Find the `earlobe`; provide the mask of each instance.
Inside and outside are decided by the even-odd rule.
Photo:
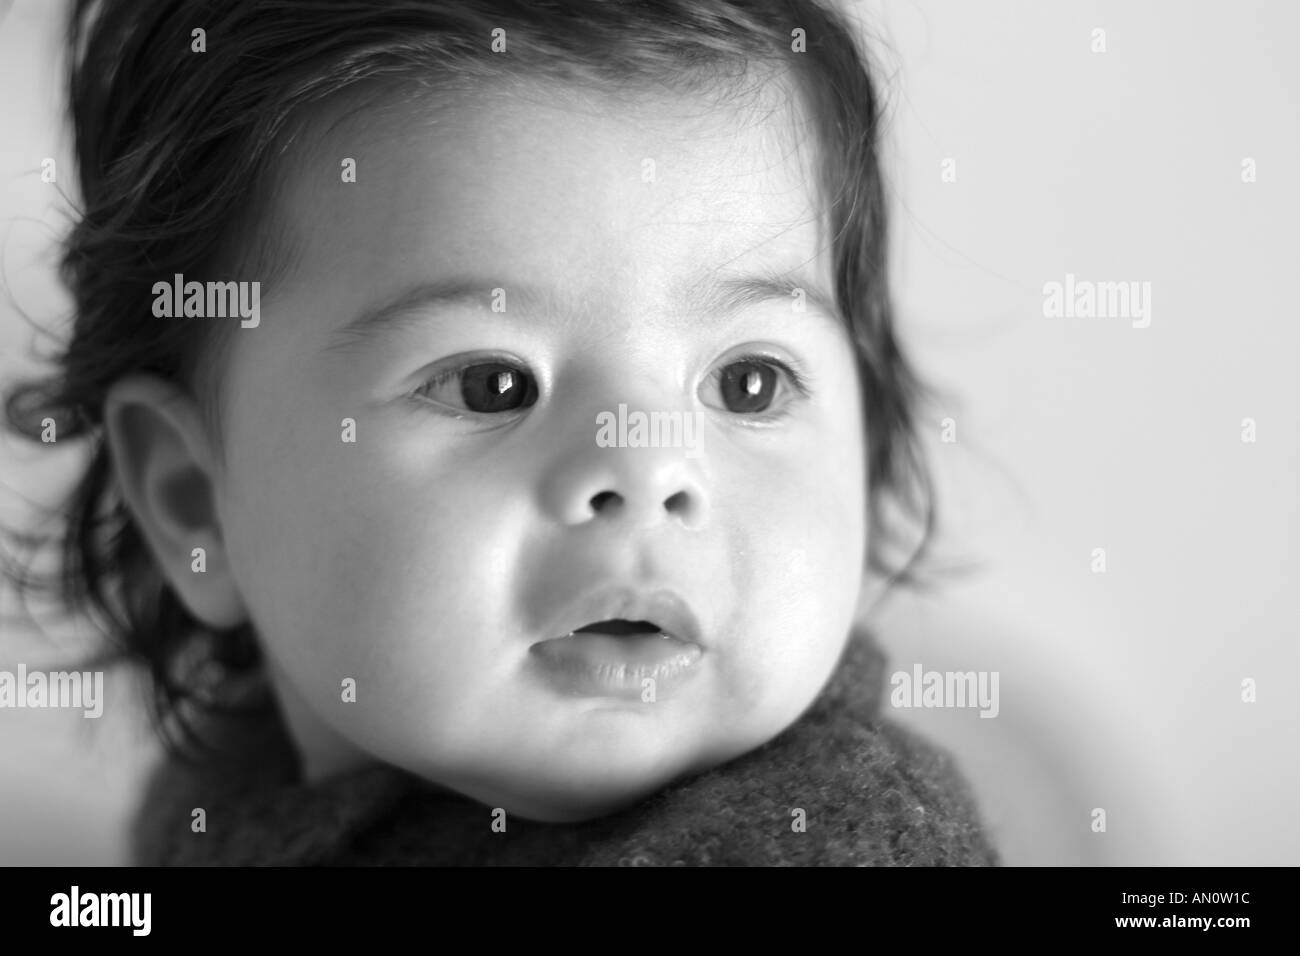
[[[195,400],[178,385],[153,376],[137,375],[118,380],[109,390],[104,406],[104,426],[114,474],[123,498],[162,573],[189,611],[199,620],[214,628],[231,628],[244,622],[248,616],[230,570],[216,499],[219,473],[211,437]]]
[[[853,620],[856,624],[863,625],[867,623],[885,595],[885,583],[869,572],[864,572],[860,579],[861,582]]]
[[[888,594],[890,581],[872,567],[870,547],[864,549],[862,562],[858,578],[859,587],[853,621],[860,625],[865,625]]]

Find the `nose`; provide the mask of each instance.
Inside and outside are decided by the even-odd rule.
[[[644,529],[662,522],[675,522],[688,529],[697,529],[705,519],[708,503],[702,476],[701,459],[682,447],[622,447],[597,440],[598,429],[594,415],[590,429],[574,431],[563,444],[552,448],[555,459],[542,483],[543,508],[555,520],[569,527],[602,520]]]

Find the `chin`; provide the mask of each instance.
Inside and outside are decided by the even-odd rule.
[[[544,823],[577,823],[600,818],[627,808],[645,799],[683,775],[688,768],[683,766],[670,770],[649,770],[645,767],[622,767],[613,772],[607,764],[598,772],[571,764],[555,767],[559,775],[540,781],[536,780],[520,781],[512,788],[496,787],[477,792],[466,790],[466,795],[489,806],[504,808],[509,815]]]
[[[588,792],[580,794],[571,792],[527,795],[506,803],[507,814],[542,823],[580,823],[601,818],[637,804],[660,788],[662,784],[647,784],[633,790],[595,794]]]

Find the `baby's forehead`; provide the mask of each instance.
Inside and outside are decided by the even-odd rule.
[[[360,90],[314,109],[280,165],[276,216],[293,236],[299,270],[309,276],[359,274],[415,279],[420,272],[510,274],[516,282],[544,288],[558,281],[595,287],[608,282],[680,287],[701,273],[728,268],[805,276],[809,285],[830,284],[823,261],[829,236],[817,192],[811,140],[805,140],[798,110],[777,88],[758,96],[722,98],[711,94],[610,94],[541,81],[524,91],[515,83],[471,91]]]

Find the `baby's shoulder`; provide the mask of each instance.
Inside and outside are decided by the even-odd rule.
[[[818,709],[761,748],[706,773],[664,790],[617,824],[610,838],[593,845],[586,861],[590,864],[689,865],[997,865],[1000,861],[980,821],[973,796],[950,754],[904,727],[851,706]]]

